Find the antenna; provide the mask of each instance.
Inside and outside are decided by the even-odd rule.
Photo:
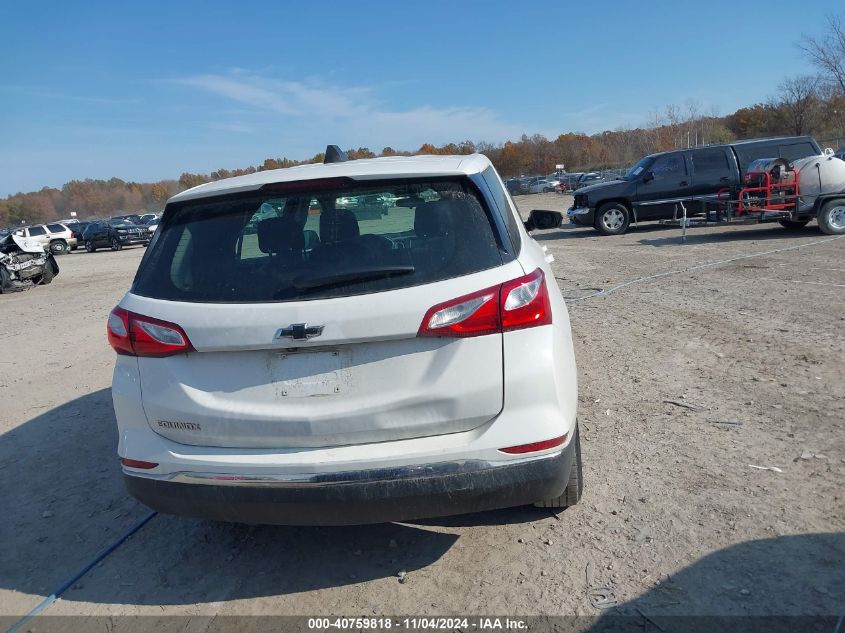
[[[328,145],[326,149],[325,155],[323,163],[326,164],[340,162],[344,162],[348,160],[347,154],[336,145]]]

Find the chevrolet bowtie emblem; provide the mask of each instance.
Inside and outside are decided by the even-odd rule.
[[[279,329],[274,336],[274,340],[285,338],[290,338],[296,340],[305,340],[319,336],[323,333],[324,326],[310,326],[306,323],[300,323],[298,324],[292,324],[287,327]]]

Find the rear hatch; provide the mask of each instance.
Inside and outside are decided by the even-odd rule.
[[[307,182],[223,198],[187,202],[169,207],[131,290],[121,304],[124,309],[181,327],[193,350],[164,357],[138,357],[144,408],[149,423],[156,432],[179,443],[208,446],[286,448],[340,446],[460,432],[475,428],[494,418],[503,407],[502,334],[496,333],[468,338],[418,337],[423,316],[434,305],[522,275],[518,261],[504,262],[488,209],[474,186],[466,177],[431,180],[392,180],[363,184],[352,181],[322,183],[319,188],[307,188]]]

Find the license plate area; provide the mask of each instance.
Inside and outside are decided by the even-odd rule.
[[[269,364],[270,376],[275,388],[277,398],[281,399],[337,395],[348,390],[349,384],[349,376],[341,351],[321,351],[319,352],[276,352],[271,355]]]

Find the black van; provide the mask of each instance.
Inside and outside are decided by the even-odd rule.
[[[682,202],[693,212],[701,206],[696,201],[716,198],[719,191],[741,184],[746,169],[755,159],[782,157],[790,161],[823,153],[811,136],[746,140],[722,145],[714,145],[664,152],[646,156],[629,169],[621,179],[597,184],[578,189],[574,197],[574,204],[566,213],[572,223],[581,226],[592,226],[604,235],[625,234],[631,222],[673,218],[678,203]]]

